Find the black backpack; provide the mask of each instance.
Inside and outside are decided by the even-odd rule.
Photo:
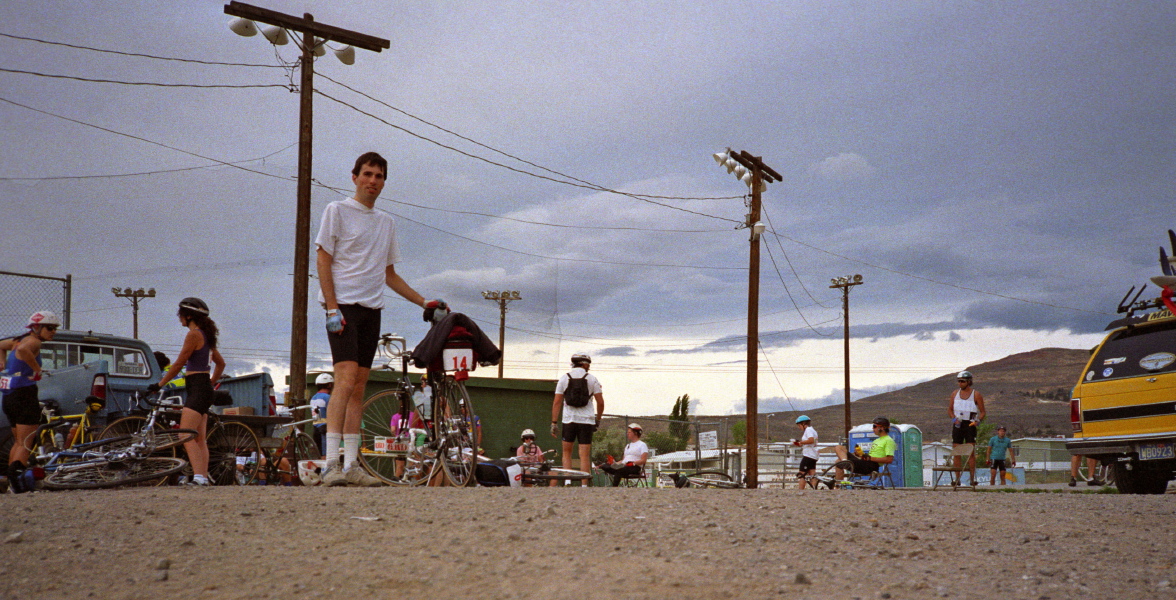
[[[588,386],[587,378],[587,374],[581,378],[575,378],[568,374],[569,379],[567,387],[564,393],[564,401],[568,406],[576,408],[587,406],[591,398]]]

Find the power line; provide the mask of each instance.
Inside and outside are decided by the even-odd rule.
[[[622,193],[604,186],[563,173],[495,148],[426,120],[331,78],[322,74],[321,77],[352,92],[419,122],[501,155],[553,174],[572,180],[590,187],[599,191],[614,193]],[[738,199],[743,196],[705,197],[686,197],[623,193],[630,196],[657,199],[682,200],[723,200]]]
[[[517,173],[552,182],[580,188],[611,193],[629,197],[644,202],[687,213],[723,221],[740,224],[738,220],[692,210],[656,201],[636,194],[567,181],[517,168],[476,155],[421,135],[394,124],[384,119],[316,89],[315,93],[402,132],[421,140],[449,150],[470,158]]]
[[[772,366],[767,352],[763,347],[763,345],[757,342],[760,351],[764,358],[766,364],[767,364],[769,372],[771,372],[776,381],[781,392],[788,403],[792,411],[796,411],[796,409],[787,393],[785,391],[778,374]]]
[[[831,336],[832,332],[825,334],[815,329],[809,322],[807,318],[801,310],[795,299],[792,295],[781,273],[777,264],[773,253],[772,253],[770,244],[763,244],[767,252],[779,279],[783,286],[787,296],[795,308],[797,313],[805,323],[808,328],[818,335],[823,336]]]
[[[802,289],[815,304],[824,308],[830,308],[830,306],[826,306],[816,299],[803,282],[789,258],[787,253],[784,249],[779,237],[776,237],[777,244],[785,260],[798,283],[801,285]],[[767,220],[770,228],[774,229],[774,226],[765,206],[761,206],[761,211],[763,215]]]
[[[120,85],[177,88],[275,88],[290,89],[287,84],[201,84],[179,83],[137,82],[117,80],[89,78],[74,76],[53,74],[5,68],[0,67],[0,72],[29,75],[47,78],[62,79],[96,83],[120,84]]]
[[[272,65],[241,63],[233,63],[181,58],[167,57],[121,51],[96,48],[21,36],[0,32],[0,36],[13,39],[76,49],[133,57],[207,65],[264,68],[284,68],[277,65]]]
[[[219,164],[207,165],[142,172],[115,174],[80,175],[72,176],[32,177],[0,177],[0,181],[45,181],[91,179],[120,178],[124,177],[145,176],[190,171],[222,166]],[[238,165],[267,159],[297,145],[295,142],[276,151],[261,157],[239,161],[229,164]]]

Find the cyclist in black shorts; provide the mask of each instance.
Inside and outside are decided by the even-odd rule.
[[[604,410],[604,401],[601,384],[596,377],[588,372],[591,366],[591,359],[586,353],[576,353],[571,356],[572,369],[560,378],[555,391],[552,409],[551,435],[562,438],[562,466],[570,470],[573,445],[577,443],[580,459],[580,469],[585,472],[592,473],[591,446],[593,434],[598,426]],[[564,400],[571,379],[584,380],[590,397],[596,401],[581,406],[572,406]],[[590,483],[583,479],[582,486],[587,487]]]
[[[36,383],[42,376],[40,351],[42,342],[52,339],[62,321],[51,311],[38,311],[30,317],[28,327],[30,332],[16,339],[0,342],[0,350],[8,352],[4,371],[0,376],[0,391],[3,397],[2,407],[12,429],[13,443],[8,459],[7,475],[10,492],[19,493],[34,490],[26,488],[24,475],[29,454],[24,442],[35,430],[41,421],[41,411]]]
[[[177,315],[181,324],[188,329],[182,348],[175,361],[157,384],[151,384],[148,391],[153,393],[164,387],[184,369],[186,369],[185,384],[187,392],[183,410],[181,414],[180,428],[196,430],[198,434],[184,445],[193,473],[193,479],[187,483],[194,486],[211,486],[208,476],[209,452],[207,442],[207,414],[213,403],[215,387],[223,372],[226,363],[217,349],[219,331],[214,321],[209,318],[209,306],[199,298],[189,297],[180,301]]]

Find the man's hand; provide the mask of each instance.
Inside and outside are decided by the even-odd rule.
[[[559,438],[559,425],[554,421],[551,425],[550,430],[552,437]]]
[[[341,333],[346,325],[345,319],[336,309],[327,313],[326,328],[329,333]]]
[[[147,388],[146,392],[149,394],[154,394],[160,391],[162,387],[159,383],[153,382]]]

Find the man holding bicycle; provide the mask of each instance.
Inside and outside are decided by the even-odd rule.
[[[356,189],[354,197],[329,203],[324,211],[316,241],[317,251],[316,264],[320,285],[320,301],[326,310],[326,324],[334,365],[334,386],[327,406],[326,449],[328,468],[322,477],[325,485],[380,486],[382,481],[367,474],[357,462],[364,392],[378,344],[381,312],[384,306],[383,289],[385,285],[407,300],[419,306],[445,307],[440,300],[428,302],[396,273],[394,264],[400,260],[395,221],[387,212],[376,210],[374,205],[385,184],[388,161],[375,152],[368,152],[357,159],[351,173]],[[341,442],[345,451],[342,465],[335,456]]]

